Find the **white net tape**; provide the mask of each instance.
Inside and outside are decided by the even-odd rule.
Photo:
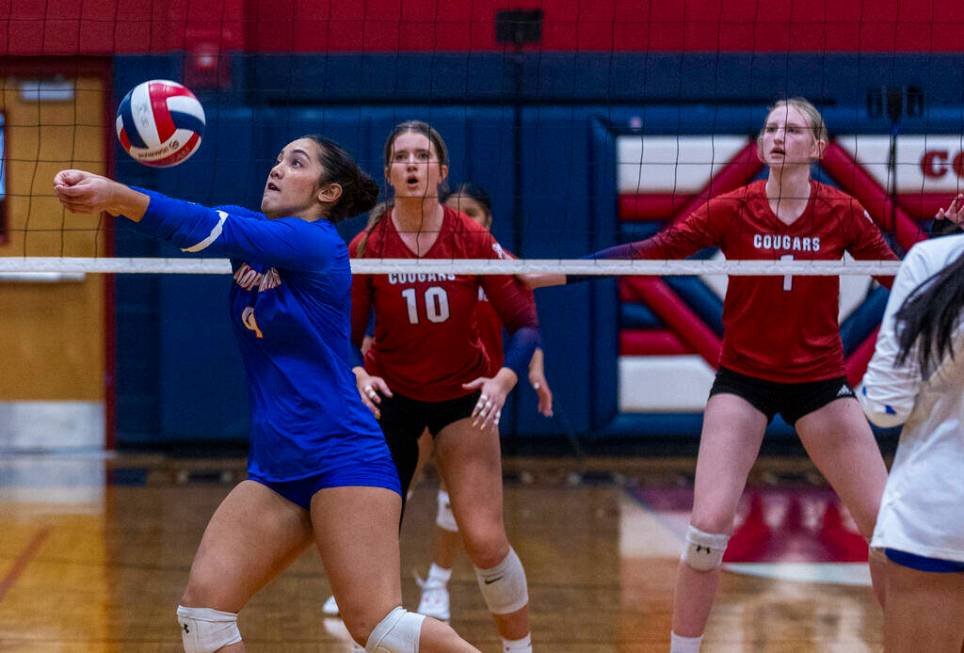
[[[662,276],[685,275],[779,276],[895,275],[900,263],[895,261],[851,261],[679,260],[633,260],[540,259],[497,260],[460,259],[352,259],[352,271],[356,274],[556,274],[579,275],[655,275]],[[13,274],[57,273],[112,273],[227,274],[231,272],[230,263],[225,259],[148,258],[0,257],[0,273]]]

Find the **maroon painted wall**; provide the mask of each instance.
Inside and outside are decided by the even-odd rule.
[[[157,53],[193,49],[200,44],[222,51],[281,52],[364,52],[501,51],[494,37],[495,12],[506,8],[542,9],[545,16],[542,50],[589,52],[625,51],[780,52],[964,52],[964,4],[958,0],[809,0],[404,0],[93,0],[0,0],[0,56]]]

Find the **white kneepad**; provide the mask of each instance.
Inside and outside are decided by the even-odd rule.
[[[517,611],[529,603],[525,572],[521,562],[514,549],[510,548],[508,555],[501,563],[490,569],[475,569],[480,589],[489,610],[492,614],[500,615],[509,614]]]
[[[365,649],[366,653],[418,653],[419,647],[420,630],[425,617],[420,614],[409,612],[401,607],[396,607],[374,628],[368,639]]]
[[[686,534],[686,546],[681,558],[687,565],[698,571],[710,571],[721,567],[724,553],[729,539],[729,535],[707,533],[690,525]]]
[[[186,653],[212,653],[225,646],[240,642],[242,638],[237,625],[237,614],[206,608],[197,608],[178,606],[177,615],[181,631],[183,646]]]
[[[445,530],[451,532],[458,532],[458,526],[451,508],[450,499],[448,493],[443,490],[439,490],[437,497],[438,508],[437,510],[436,525]]]

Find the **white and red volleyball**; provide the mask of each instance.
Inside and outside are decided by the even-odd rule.
[[[177,82],[166,80],[151,80],[139,84],[126,94],[118,107],[116,125],[118,137],[124,149],[132,158],[145,165],[155,167],[168,167],[178,165],[190,157],[199,149],[205,125],[205,117],[202,105],[188,88]]]

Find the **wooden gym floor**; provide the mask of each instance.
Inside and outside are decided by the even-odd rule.
[[[244,460],[181,460],[149,455],[3,455],[0,459],[0,653],[174,653],[181,650],[174,610],[203,528],[219,501],[244,474]],[[507,458],[506,463],[506,524],[512,541],[528,571],[535,651],[549,653],[643,653],[667,651],[674,576],[691,497],[693,459],[574,458]],[[881,650],[882,614],[872,599],[858,539],[854,539],[849,518],[807,463],[794,459],[761,460],[753,473],[739,518],[740,527],[705,638],[704,652],[860,652]],[[321,615],[329,587],[316,554],[309,552],[259,594],[240,615],[240,624],[249,652],[348,652],[342,622]],[[402,577],[405,605],[413,610],[419,597],[412,570],[427,571],[437,482],[430,474],[420,485],[410,505],[402,535]],[[500,644],[466,558],[460,557],[451,581],[453,626],[486,653],[497,653]]]

